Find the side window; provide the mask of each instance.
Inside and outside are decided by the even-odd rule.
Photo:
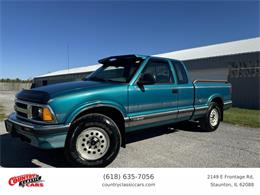
[[[150,60],[147,64],[142,74],[148,74],[146,73],[153,74],[156,76],[156,83],[161,84],[173,83],[172,82],[173,80],[171,71],[169,65],[167,61],[155,60]]]
[[[177,77],[178,84],[187,84],[188,82],[188,78],[185,70],[183,66],[180,62],[176,61],[171,61],[174,67]]]

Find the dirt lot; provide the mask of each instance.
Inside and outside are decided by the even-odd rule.
[[[127,144],[126,148],[121,148],[119,155],[113,163],[108,167],[260,167],[260,128],[248,128],[222,123],[217,131],[209,133],[203,132],[194,124],[184,124],[176,126],[167,126],[145,130],[127,135]],[[40,150],[24,143],[17,139],[12,138],[6,132],[2,121],[0,123],[1,164],[4,167],[65,167],[69,166],[65,160],[62,149],[52,150]],[[6,92],[0,91],[0,104],[4,106],[6,114],[12,111],[14,96],[14,92]]]

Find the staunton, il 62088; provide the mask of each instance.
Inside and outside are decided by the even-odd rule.
[[[101,67],[81,81],[68,82],[44,86],[27,90],[22,90],[16,95],[15,106],[15,112],[11,114],[5,122],[6,128],[9,133],[34,146],[46,149],[59,148],[64,147],[66,156],[73,166],[98,167],[105,166],[112,162],[116,157],[121,146],[125,147],[125,133],[133,131],[183,121],[198,121],[202,130],[209,131],[215,131],[223,119],[223,112],[232,105],[231,96],[231,84],[222,80],[200,80],[190,81],[184,64],[178,60],[140,55],[123,55],[110,57],[99,60]]]

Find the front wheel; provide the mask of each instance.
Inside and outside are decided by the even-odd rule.
[[[218,127],[220,123],[221,116],[221,112],[219,107],[217,103],[213,102],[211,104],[210,102],[209,108],[204,118],[203,118],[199,121],[200,123],[200,127],[205,131],[209,131],[207,132],[214,131],[218,128]]]
[[[74,122],[66,139],[65,152],[67,158],[74,166],[95,167],[103,167],[111,163],[116,157],[119,151],[121,144],[121,139],[120,132],[117,126],[112,119],[104,115],[100,114],[89,114],[78,119]]]

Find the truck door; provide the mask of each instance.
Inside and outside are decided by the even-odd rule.
[[[187,72],[184,65],[179,61],[175,60],[171,60],[171,63],[174,68],[175,73],[177,82],[178,86],[177,84],[176,90],[178,90],[178,120],[186,120],[190,119],[193,113],[194,109],[194,89],[193,85],[191,81],[189,81],[189,76],[188,78]]]
[[[177,92],[175,89],[176,85],[173,76],[172,71],[172,67],[166,59],[151,58],[147,63],[139,77],[139,80],[143,75],[148,74],[155,75],[155,83],[151,84],[145,84],[141,86],[138,84],[138,80],[133,85],[129,86],[129,107],[128,111],[130,117],[130,121],[132,121],[132,125],[144,125],[161,122],[164,123],[167,121],[173,121],[177,116]]]

